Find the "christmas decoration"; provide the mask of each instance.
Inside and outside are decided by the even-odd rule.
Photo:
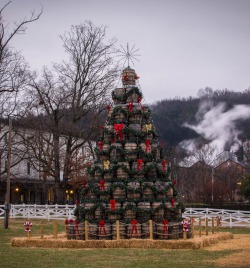
[[[32,222],[28,221],[26,221],[25,223],[24,221],[25,231],[26,232],[31,232]]]
[[[121,74],[123,87],[114,89],[112,93],[112,98],[114,102],[115,106],[107,106],[108,114],[106,121],[101,129],[101,135],[97,142],[96,155],[96,159],[89,171],[90,178],[86,184],[83,183],[79,193],[80,199],[77,208],[78,213],[77,217],[79,222],[85,219],[99,228],[99,235],[105,236],[110,228],[114,228],[117,219],[123,224],[128,225],[124,231],[126,238],[139,237],[143,233],[142,228],[147,225],[149,220],[153,220],[159,227],[158,234],[159,239],[168,239],[175,236],[170,236],[173,225],[181,226],[182,219],[181,214],[181,206],[178,202],[178,194],[175,187],[176,183],[171,177],[171,171],[163,154],[158,140],[158,136],[152,123],[150,110],[147,105],[142,106],[142,102],[143,98],[142,93],[137,83],[138,76],[134,70],[128,66]],[[130,51],[124,58],[131,59]]]

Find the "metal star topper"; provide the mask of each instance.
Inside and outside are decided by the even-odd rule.
[[[133,45],[132,49],[129,48],[129,44],[127,42],[127,47],[125,50],[123,46],[121,46],[122,50],[118,50],[119,54],[120,52],[121,54],[117,56],[122,58],[118,61],[123,60],[124,60],[123,66],[126,62],[127,61],[129,67],[130,59],[133,64],[134,65],[135,65],[133,60],[140,61],[135,57],[142,56],[139,54],[135,54],[140,50],[138,49],[134,49],[135,45]]]

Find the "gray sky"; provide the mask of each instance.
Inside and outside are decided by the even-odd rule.
[[[44,11],[39,21],[30,24],[25,35],[19,36],[12,41],[11,45],[21,51],[32,68],[38,70],[45,65],[49,65],[53,62],[60,62],[65,56],[59,36],[69,30],[70,26],[78,24],[90,19],[96,26],[104,25],[108,26],[108,37],[116,37],[118,41],[116,44],[126,46],[126,42],[140,49],[140,62],[136,62],[136,66],[132,66],[137,72],[140,77],[140,83],[146,103],[151,103],[158,100],[177,97],[197,96],[197,91],[201,88],[210,87],[214,89],[228,89],[236,91],[242,91],[250,87],[250,0],[122,0],[13,0],[4,13],[5,19],[11,22],[16,21],[29,15],[35,8],[38,12],[41,4]],[[9,0],[0,0],[1,7]]]

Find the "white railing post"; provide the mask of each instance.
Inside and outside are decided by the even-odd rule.
[[[230,212],[230,218],[229,216],[230,221],[229,224],[231,230],[232,227],[232,216]]]

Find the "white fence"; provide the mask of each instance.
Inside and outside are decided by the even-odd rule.
[[[211,220],[213,218],[220,217],[220,220],[222,227],[250,227],[250,211],[230,210],[219,209],[203,208],[186,208],[184,213],[182,214],[183,216],[188,218],[192,217],[197,220],[195,220],[196,225],[197,223],[198,225],[198,218],[201,218],[201,220],[205,220],[206,219]],[[211,221],[210,221],[210,225],[211,225]]]
[[[74,213],[75,205],[37,205],[23,204],[21,205],[11,205],[10,214],[10,218],[17,218],[38,219],[48,219],[46,220],[55,219],[61,219],[72,218],[74,217]],[[4,218],[4,206],[0,206],[0,218]]]
[[[10,211],[10,218],[16,218],[39,219],[48,219],[46,220],[55,219],[59,219],[74,218],[74,213],[75,205],[33,205],[24,204],[20,205],[12,205]],[[188,218],[193,217],[198,225],[198,218],[205,220],[206,218],[211,219],[216,217],[220,217],[221,221],[222,227],[250,227],[250,211],[228,210],[221,209],[201,208],[186,208],[182,216]],[[4,217],[4,206],[0,204],[0,219]]]

